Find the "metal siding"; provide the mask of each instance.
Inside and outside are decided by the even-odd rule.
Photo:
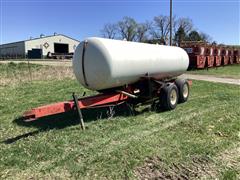
[[[0,58],[2,57],[6,57],[6,56],[14,58],[25,57],[25,50],[24,41],[20,42],[12,43],[0,45]]]
[[[28,50],[30,50],[34,48],[42,48],[43,52],[43,56],[46,56],[48,52],[54,53],[54,43],[60,43],[69,44],[69,52],[74,52],[74,46],[76,47],[79,43],[79,42],[70,38],[60,35],[55,35],[57,36],[46,37],[48,38],[43,38],[32,40],[25,41],[25,52],[27,53]],[[44,46],[45,42],[46,43],[50,46],[46,47]]]
[[[48,52],[54,53],[54,43],[62,43],[69,44],[69,53],[74,52],[74,47],[76,47],[79,43],[79,41],[73,39],[63,35],[54,35],[56,36],[51,36],[40,38],[29,40],[12,43],[11,43],[0,45],[0,59],[3,55],[4,57],[8,56],[14,58],[17,56],[20,57],[24,58],[27,54],[28,50],[33,50],[31,49],[37,48],[42,49],[43,53],[43,56],[46,56]],[[44,44],[47,43],[50,45],[47,47],[45,47]]]

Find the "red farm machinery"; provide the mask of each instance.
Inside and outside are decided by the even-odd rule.
[[[230,65],[235,64],[239,64],[240,62],[240,58],[239,47],[235,47],[219,45],[213,45],[202,42],[190,42],[186,41],[186,42],[181,43],[181,47],[188,53],[189,59],[189,65],[188,69],[200,69],[216,67]]]

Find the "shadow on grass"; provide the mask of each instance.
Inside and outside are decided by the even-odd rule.
[[[11,144],[19,140],[32,136],[34,136],[42,132],[51,130],[52,129],[62,129],[69,126],[79,125],[80,126],[79,118],[76,111],[70,111],[70,112],[44,117],[34,121],[30,122],[25,122],[23,118],[21,117],[14,120],[13,123],[15,123],[20,126],[29,127],[35,127],[39,129],[31,132],[30,132],[11,138],[5,139],[7,140],[2,141],[2,143],[9,144]],[[111,108],[93,108],[85,110],[82,110],[84,121],[86,123],[93,121],[107,119],[114,117],[123,117],[140,114],[139,113],[139,112],[134,111],[131,107],[124,103],[124,104],[119,105]],[[145,111],[148,111],[144,109],[141,113]]]
[[[23,134],[17,136],[12,138],[9,138],[1,142],[2,143],[7,144],[11,144],[19,140],[32,136],[38,135],[39,133],[48,131],[52,129],[62,129],[66,127],[78,125],[80,126],[80,121],[78,116],[77,111],[70,111],[70,112],[49,116],[37,119],[37,120],[29,122],[23,121],[25,120],[21,117],[14,120],[12,122],[20,126],[29,127],[34,127],[38,128],[37,130]],[[147,112],[152,111],[156,111],[154,112],[159,113],[163,112],[163,111],[156,107],[145,107],[141,110],[140,111],[136,111],[132,106],[126,103],[123,103],[123,104],[106,108],[93,108],[82,110],[83,117],[84,121],[84,123],[87,123],[92,121],[108,119],[115,117],[123,117],[134,116]],[[88,127],[85,128],[88,129]]]

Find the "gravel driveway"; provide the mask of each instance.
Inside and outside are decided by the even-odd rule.
[[[240,85],[240,79],[224,78],[215,77],[212,75],[196,75],[188,74],[184,74],[179,77],[182,78],[183,78],[195,80],[199,80],[212,82],[221,83],[231,84]]]

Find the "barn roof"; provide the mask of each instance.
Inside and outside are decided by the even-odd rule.
[[[30,39],[19,41],[9,43],[1,44],[0,45],[0,46],[5,45],[17,43],[23,42],[36,40],[41,39],[52,37],[57,36],[63,36],[70,39],[80,42],[79,40],[72,38],[66,35],[60,34],[56,34],[58,35],[52,35],[40,37],[36,38]]]

